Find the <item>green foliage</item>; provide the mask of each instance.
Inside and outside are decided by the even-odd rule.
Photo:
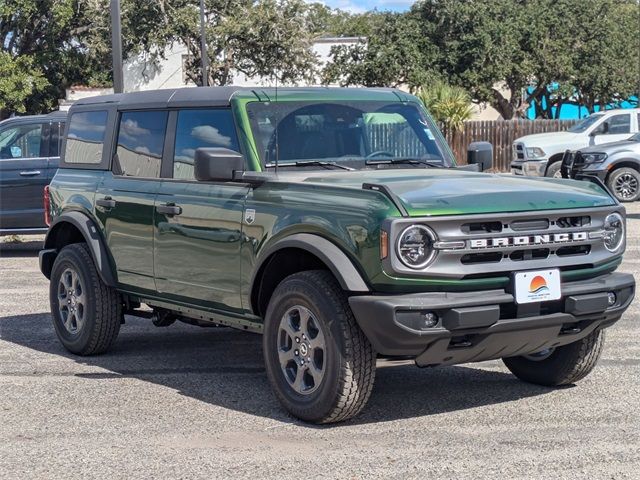
[[[416,93],[431,115],[443,128],[445,135],[460,130],[466,121],[472,118],[474,111],[469,94],[463,88],[456,86],[452,86],[440,80],[420,88]]]
[[[433,55],[433,46],[422,37],[419,25],[412,16],[389,13],[379,13],[369,18],[372,35],[355,46],[334,46],[331,51],[331,61],[326,67],[323,73],[323,79],[325,83],[337,82],[343,86],[360,85],[371,87],[393,87],[406,86],[413,90],[436,75],[430,65],[430,60]]]
[[[10,112],[26,113],[25,103],[30,96],[46,87],[48,82],[43,76],[42,72],[35,66],[32,58],[28,56],[22,56],[14,58],[6,52],[0,51],[0,112],[5,112],[5,115],[0,114],[0,119]]]

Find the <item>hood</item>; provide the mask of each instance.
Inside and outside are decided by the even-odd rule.
[[[622,152],[629,152],[640,153],[640,142],[625,140],[597,145],[596,145],[579,149],[581,153],[606,153],[609,155]]]
[[[548,145],[569,144],[577,142],[585,144],[584,135],[568,132],[553,132],[527,135],[516,139],[513,143],[524,143],[525,147],[538,147],[542,148]]]
[[[361,189],[363,183],[384,184],[398,197],[411,216],[420,216],[517,212],[594,207],[615,205],[614,200],[601,188],[590,182],[560,179],[521,177],[510,175],[480,173],[451,169],[391,169],[389,170],[285,172],[279,174],[279,181],[319,184],[337,187]]]

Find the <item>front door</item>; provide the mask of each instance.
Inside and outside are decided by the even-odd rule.
[[[0,230],[14,230],[46,228],[44,221],[43,196],[43,189],[48,183],[48,144],[43,141],[44,123],[29,123],[9,124],[0,133]]]
[[[106,239],[116,267],[119,287],[128,291],[143,294],[155,294],[153,259],[153,238],[154,200],[160,184],[160,173],[168,111],[121,112],[117,133],[117,146],[113,156],[111,171],[106,173],[96,192],[95,203],[96,216],[102,223]]]
[[[593,142],[596,145],[624,140],[630,137],[632,133],[632,128],[631,124],[632,118],[630,113],[619,114],[613,115],[607,119],[594,131]]]
[[[154,258],[156,285],[159,293],[176,301],[202,307],[225,311],[241,312],[240,287],[240,253],[242,241],[242,221],[244,202],[249,190],[248,186],[242,184],[197,182],[194,176],[193,161],[196,148],[204,147],[224,147],[238,151],[238,143],[230,109],[186,109],[174,112],[175,138],[166,179],[162,183],[155,202],[155,229]]]

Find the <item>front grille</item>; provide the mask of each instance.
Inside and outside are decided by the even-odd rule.
[[[581,266],[587,268],[607,262],[617,256],[606,250],[602,239],[605,217],[614,210],[610,207],[595,207],[592,208],[556,210],[528,213],[513,213],[489,215],[468,215],[399,219],[391,221],[390,234],[396,240],[404,227],[410,224],[425,223],[435,232],[439,245],[433,262],[422,270],[413,270],[405,266],[394,256],[390,256],[388,270],[412,276],[428,276],[432,278],[482,278],[507,276],[516,271],[552,268],[568,270]]]

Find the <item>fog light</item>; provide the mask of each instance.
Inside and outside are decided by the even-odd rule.
[[[617,297],[615,293],[613,292],[608,292],[608,305],[611,306],[615,305],[615,304],[617,301]]]
[[[438,317],[435,313],[431,312],[428,312],[423,315],[423,328],[432,328],[436,326],[438,322]]]

